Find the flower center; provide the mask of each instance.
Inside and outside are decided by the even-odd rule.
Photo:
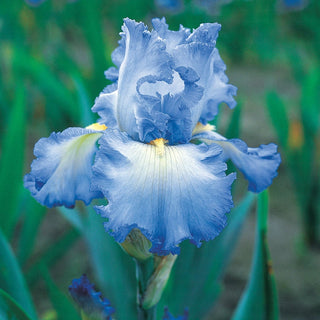
[[[86,129],[90,129],[98,131],[102,131],[107,129],[107,126],[103,124],[95,123],[93,124],[92,124],[86,127]]]
[[[156,152],[159,156],[163,156],[164,154],[165,149],[164,148],[166,143],[167,145],[168,141],[169,140],[165,140],[164,138],[157,138],[159,139],[152,140],[150,143],[150,144],[155,146],[156,148]]]

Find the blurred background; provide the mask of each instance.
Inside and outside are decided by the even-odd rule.
[[[28,172],[33,158],[33,146],[38,139],[71,126],[87,126],[96,120],[90,109],[95,99],[108,83],[103,72],[112,64],[110,54],[116,47],[123,18],[128,17],[151,25],[152,17],[165,17],[171,29],[177,30],[180,24],[194,29],[204,22],[218,22],[223,26],[216,44],[226,65],[230,83],[238,87],[237,108],[232,110],[221,104],[219,117],[215,123],[226,136],[242,138],[251,147],[272,142],[278,143],[283,160],[278,176],[270,188],[269,243],[279,295],[279,302],[282,320],[320,319],[320,209],[320,141],[319,137],[320,113],[320,2],[315,0],[145,0],[31,0],[0,1],[0,224],[3,236],[24,275],[26,284],[30,289],[37,312],[41,319],[58,319],[53,309],[54,301],[60,301],[59,309],[63,305],[70,281],[85,272],[95,278],[94,253],[87,249],[88,245],[77,228],[74,216],[68,213],[44,208],[37,204],[23,188],[23,175]],[[245,223],[234,254],[222,280],[222,291],[206,319],[230,319],[249,276],[254,240],[255,218],[251,213]],[[246,185],[238,174],[240,182],[235,186],[235,204],[245,193]],[[81,213],[83,209],[80,205],[77,210]],[[98,244],[91,241],[91,248]]]

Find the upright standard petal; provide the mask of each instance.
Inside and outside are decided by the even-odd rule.
[[[268,145],[262,145],[257,148],[248,148],[246,144],[239,139],[234,139],[228,140],[224,137],[212,131],[204,131],[193,136],[194,139],[198,139],[207,143],[210,144],[214,143],[220,145],[223,149],[223,154],[224,160],[231,159],[232,161],[243,174],[249,183],[248,188],[250,191],[259,193],[271,185],[272,181],[277,175],[277,170],[281,162],[280,154],[277,151],[277,146],[272,143]]]
[[[202,24],[190,34],[190,29],[186,29],[181,26],[179,31],[170,31],[164,19],[153,19],[153,25],[159,36],[166,41],[166,50],[173,58],[175,68],[182,67],[193,69],[197,74],[200,80],[196,83],[204,90],[202,98],[195,108],[192,111],[193,127],[199,120],[204,124],[208,121],[212,120],[218,113],[218,107],[221,102],[226,102],[232,109],[236,104],[233,97],[236,93],[237,89],[232,85],[227,83],[228,79],[225,73],[226,67],[219,54],[216,44],[218,33],[221,27],[218,23],[206,23]]]
[[[92,175],[92,166],[95,154],[97,150],[96,142],[101,136],[103,132],[92,129],[73,128],[69,128],[60,133],[52,133],[49,138],[42,138],[36,144],[34,150],[34,155],[38,158],[33,161],[31,168],[31,172],[24,177],[24,186],[31,191],[32,196],[40,203],[48,207],[59,206],[73,207],[76,200],[82,200],[88,205],[93,198],[99,198],[103,195],[98,191],[92,191],[90,187]]]
[[[158,138],[163,138],[168,141],[170,145],[185,143],[189,142],[191,137],[193,128],[192,117],[192,110],[197,104],[202,97],[203,89],[196,84],[199,79],[196,73],[191,69],[180,67],[174,73],[173,82],[169,84],[150,79],[140,84],[138,88],[139,100],[142,107],[136,111],[136,120],[139,131],[139,140],[143,142],[149,142]]]
[[[110,203],[106,206],[101,206],[96,208],[99,213],[108,218],[105,227],[118,242],[123,242],[133,228],[138,228],[152,243],[151,251],[161,255],[174,254],[179,252],[178,244],[185,239],[190,239],[195,245],[200,246],[202,240],[207,241],[217,236],[226,224],[226,214],[233,206],[231,194],[231,185],[235,177],[234,174],[225,176],[226,164],[220,159],[221,149],[218,145],[207,146],[203,144],[198,146],[191,144],[172,146],[165,145],[163,139],[159,139],[148,144],[133,141],[126,134],[111,130],[106,132],[99,142],[101,147],[97,153],[94,169],[94,186],[97,190],[101,190]]]
[[[148,78],[152,78],[152,81],[164,81],[169,83],[173,80],[172,75],[173,71],[171,65],[171,59],[165,49],[165,42],[159,38],[156,32],[149,32],[143,23],[138,23],[129,19],[125,19],[123,27],[122,41],[121,45],[125,48],[123,58],[119,68],[118,87],[118,91],[116,103],[116,117],[120,130],[126,132],[132,137],[137,140],[139,139],[139,134],[136,122],[135,114],[138,109],[144,107],[139,104],[138,98],[137,86]]]
[[[179,30],[180,31],[175,31],[169,30],[169,26],[166,22],[165,18],[160,19],[155,17],[152,21],[152,26],[153,24],[154,29],[158,34],[160,38],[164,39],[166,44],[166,51],[170,54],[171,54],[173,49],[175,49],[178,45],[186,43],[186,39],[188,38],[191,33],[189,28],[184,28],[181,24]]]
[[[108,300],[102,297],[101,293],[94,290],[94,286],[90,282],[85,274],[78,279],[74,279],[69,287],[69,291],[72,297],[77,304],[80,309],[91,319],[108,320],[112,320],[111,316],[115,311]]]

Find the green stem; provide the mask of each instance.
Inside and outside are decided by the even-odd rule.
[[[151,268],[150,267],[150,263],[149,261],[145,261],[141,262],[142,261],[135,260],[136,264],[137,289],[137,300],[138,316],[138,320],[156,320],[156,306],[154,306],[149,309],[144,309],[142,305],[143,303],[143,299],[145,291],[146,291],[148,280],[150,277],[152,272],[152,268]]]

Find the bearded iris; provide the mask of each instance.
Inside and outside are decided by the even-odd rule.
[[[37,158],[32,162],[32,170],[25,178],[25,185],[40,203],[49,207],[60,205],[72,207],[77,199],[89,204],[92,199],[106,197],[109,205],[96,207],[97,212],[106,217],[105,228],[118,242],[122,243],[133,229],[139,229],[152,243],[150,251],[162,255],[179,253],[179,243],[187,238],[198,247],[204,241],[210,240],[217,236],[226,225],[226,215],[232,207],[231,185],[235,178],[235,173],[225,175],[226,159],[231,159],[249,181],[249,190],[259,192],[270,186],[280,162],[280,157],[274,144],[263,145],[258,148],[249,148],[239,139],[228,140],[215,132],[208,122],[215,118],[220,103],[225,102],[231,108],[235,107],[236,88],[228,82],[225,72],[226,68],[216,47],[216,41],[220,28],[219,24],[204,23],[192,31],[181,26],[179,31],[170,31],[164,19],[153,19],[154,30],[148,31],[146,25],[125,18],[118,47],[112,54],[112,59],[116,67],[112,67],[104,73],[113,83],[105,88],[96,100],[92,110],[100,116],[98,123],[85,128],[69,128],[60,133],[52,133],[49,138],[43,138],[36,144],[34,153]]]

